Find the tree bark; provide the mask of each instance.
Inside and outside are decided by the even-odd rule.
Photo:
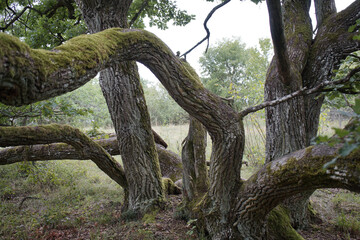
[[[207,136],[205,128],[201,124],[201,123],[194,118],[190,117],[190,121],[188,134],[183,143],[182,153],[183,173],[183,197],[185,202],[190,202],[194,200],[199,197],[201,197],[208,191],[209,185],[209,181],[206,160],[206,146]]]
[[[126,175],[129,183],[129,208],[134,210],[138,209],[142,211],[164,202],[164,193],[161,180],[160,168],[157,154],[151,129],[150,120],[137,68],[135,62],[118,62],[100,73],[100,84],[104,97],[105,97],[118,139],[120,151],[122,157]],[[128,10],[132,1],[130,0],[113,0],[109,1],[95,0],[83,0],[78,2],[89,30],[93,33],[114,27],[127,27],[127,18]]]
[[[81,152],[81,154],[73,146],[63,143],[54,143],[52,144],[41,144],[25,146],[11,147],[0,150],[0,165],[6,165],[26,161],[38,161],[61,160],[87,160],[91,159],[89,152]],[[174,181],[182,178],[182,165],[180,157],[174,153],[165,149],[161,144],[156,144],[156,149],[158,153],[162,177],[169,178]],[[118,144],[116,137],[109,137],[111,138],[94,140],[95,143],[98,144],[103,148],[111,155],[120,155]]]
[[[339,159],[336,163],[328,168],[323,168],[324,164],[330,161],[336,156],[337,148],[329,147],[325,145],[318,145],[298,151],[271,162],[267,164],[249,179],[244,184],[239,194],[239,201],[236,209],[238,218],[237,226],[239,230],[243,235],[245,239],[265,239],[265,220],[268,213],[276,206],[284,200],[292,196],[301,192],[312,191],[319,188],[343,188],[360,193],[360,170],[358,167],[360,163],[360,150],[356,151],[346,158]]]
[[[184,61],[175,56],[162,42],[153,35],[143,30],[132,30],[110,29],[100,33],[83,36],[66,42],[59,51],[41,51],[45,59],[52,59],[47,63],[57,62],[64,55],[73,57],[64,63],[53,66],[55,70],[51,74],[47,75],[44,67],[38,58],[32,58],[34,51],[10,37],[1,34],[0,37],[7,41],[0,41],[3,47],[0,53],[0,61],[7,64],[0,64],[0,85],[18,89],[11,94],[0,94],[0,101],[10,103],[24,103],[25,101],[54,96],[59,93],[56,89],[52,92],[37,91],[39,85],[50,83],[53,79],[62,81],[62,92],[66,91],[74,85],[79,84],[76,80],[87,81],[94,69],[98,71],[118,62],[137,60],[145,65],[155,74],[178,104],[205,126],[213,141],[213,146],[209,173],[210,177],[210,185],[208,193],[196,205],[204,223],[204,227],[213,239],[257,239],[264,238],[261,222],[272,207],[294,194],[304,191],[313,190],[318,187],[343,187],[358,192],[359,182],[359,158],[357,154],[340,161],[329,169],[329,173],[323,169],[324,161],[329,161],[335,156],[319,157],[324,152],[314,153],[315,148],[305,150],[297,157],[293,156],[270,162],[255,176],[245,182],[241,180],[240,172],[244,145],[244,131],[241,117],[226,103],[205,89],[193,69]],[[92,46],[100,45],[85,56],[76,56],[69,46],[73,44],[78,45],[79,49],[86,48],[87,44],[84,40],[94,43]],[[25,65],[28,72],[33,74],[23,76],[19,73],[12,76],[8,69],[24,69]],[[89,67],[86,61],[88,55],[93,56],[92,60],[99,64]],[[26,97],[29,89],[36,90],[31,98]],[[290,56],[302,63],[300,51],[298,57]],[[256,206],[264,206],[264,210],[259,210]],[[68,86],[63,85],[68,82]],[[325,152],[330,152],[328,148]]]
[[[90,159],[103,171],[111,178],[124,188],[126,195],[128,191],[128,183],[123,168],[117,161],[112,158],[110,154],[103,149],[99,144],[93,141],[79,130],[66,125],[51,124],[53,125],[47,125],[32,127],[0,127],[0,147],[41,144],[47,144],[57,142],[63,142],[69,144],[77,151],[77,155],[82,157],[86,156]],[[10,155],[5,156],[7,161],[7,159],[14,155],[21,158],[24,157],[25,161],[32,158],[31,153],[31,147],[16,148],[10,151]],[[19,156],[21,152],[25,154]],[[63,149],[63,145],[59,146]],[[1,151],[7,151],[6,149]]]
[[[336,8],[333,0],[315,1],[318,24],[318,30],[315,40],[312,42],[312,28],[310,19],[308,14],[310,5],[308,1],[284,1],[282,9],[284,16],[285,37],[292,70],[296,72],[292,74],[290,84],[286,84],[282,79],[282,71],[275,65],[276,55],[269,69],[265,86],[265,101],[279,98],[303,87],[310,88],[326,80],[330,80],[334,69],[345,56],[359,48],[359,44],[352,40],[353,33],[348,33],[347,28],[352,25],[359,16],[359,1],[355,2],[342,13],[335,14]],[[316,136],[318,127],[320,111],[323,99],[318,93],[302,97],[296,98],[285,103],[266,109],[267,140],[266,145],[266,163],[287,154],[310,145],[310,141]],[[292,219],[294,227],[304,227],[307,223],[307,208],[308,198],[313,192],[302,192],[292,200],[288,199],[286,204],[291,210]],[[278,26],[270,26],[274,29]]]

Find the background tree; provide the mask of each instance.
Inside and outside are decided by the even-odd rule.
[[[204,84],[209,90],[218,95],[225,98],[233,98],[237,108],[239,109],[256,104],[262,101],[263,97],[263,84],[264,86],[266,72],[269,65],[269,57],[271,49],[271,44],[269,39],[259,39],[259,49],[253,47],[248,49],[245,44],[239,39],[225,39],[222,41],[217,43],[215,47],[210,47],[206,53],[200,58],[200,62],[203,76],[202,80]]]

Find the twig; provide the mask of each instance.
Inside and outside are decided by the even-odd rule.
[[[186,55],[189,53],[206,40],[207,40],[207,46],[205,52],[206,53],[209,47],[210,30],[208,29],[207,24],[207,23],[210,19],[216,10],[222,7],[231,1],[232,0],[227,0],[214,7],[210,12],[206,18],[203,24],[207,34],[204,38],[193,47],[189,50],[180,56],[181,57],[185,57],[186,59]]]
[[[335,81],[325,81],[321,83],[313,88],[309,89],[307,89],[307,87],[302,88],[299,90],[292,93],[281,98],[270,101],[264,102],[256,106],[250,107],[240,112],[240,116],[244,117],[250,113],[258,111],[262,109],[270,106],[274,106],[299,96],[309,95],[318,92],[322,92],[325,87],[330,87],[335,88],[336,86],[347,82],[350,81],[351,77],[355,75],[356,73],[360,72],[360,67],[359,67],[352,70],[342,79]]]

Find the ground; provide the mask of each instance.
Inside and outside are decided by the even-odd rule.
[[[181,195],[176,196],[169,196],[169,201],[166,208],[154,214],[148,215],[141,220],[131,221],[131,217],[123,217],[120,212],[121,204],[117,202],[108,201],[99,203],[99,206],[93,206],[96,211],[89,215],[79,216],[76,209],[71,210],[63,224],[48,221],[48,223],[37,228],[30,232],[26,239],[56,240],[65,239],[132,239],[136,240],[140,239],[164,239],[173,240],[204,239],[196,235],[194,227],[186,221],[175,216],[177,207],[181,202]],[[322,222],[313,223],[311,228],[300,231],[304,238],[310,240],[332,240],[349,239],[353,240],[360,239],[360,232],[348,233],[333,224],[336,210],[337,200],[333,201],[339,193],[347,194],[346,191],[335,189],[317,191],[312,197],[313,206],[322,220]],[[4,200],[11,202],[19,208],[19,211],[24,211],[38,201],[43,201],[37,198],[25,198],[21,196]],[[358,204],[353,206],[341,206],[342,210],[351,210],[359,212],[360,207]],[[18,239],[18,237],[5,236],[0,234],[0,239]],[[91,216],[96,213],[103,216],[103,218]],[[68,224],[71,223],[78,222],[77,224]],[[42,208],[37,210],[41,212]],[[92,212],[90,208],[88,212]]]

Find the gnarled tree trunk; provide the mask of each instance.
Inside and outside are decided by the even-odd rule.
[[[157,154],[151,130],[150,119],[147,109],[138,71],[135,62],[125,62],[115,64],[100,73],[100,85],[104,96],[106,100],[118,139],[120,151],[123,161],[124,167],[129,185],[129,209],[142,211],[154,205],[162,204],[164,200],[164,192],[162,186],[160,168]],[[108,28],[117,27],[127,27],[127,18],[128,10],[132,1],[128,0],[114,0],[110,1],[94,0],[79,0],[78,3],[82,11],[84,19],[90,32],[95,33]]]
[[[313,40],[311,20],[309,14],[310,0],[303,0],[289,1],[285,0],[282,5],[284,35],[285,39],[284,45],[288,67],[290,74],[283,74],[279,65],[285,65],[281,59],[281,51],[274,46],[275,55],[268,72],[265,87],[265,100],[272,100],[280,98],[303,87],[310,88],[326,80],[330,80],[334,69],[345,56],[359,48],[359,44],[351,39],[352,34],[347,31],[359,16],[359,2],[355,3],[344,12],[337,14],[334,1],[315,1],[316,13],[318,24],[318,32]],[[267,132],[266,147],[266,163],[282,156],[310,145],[310,141],[316,136],[318,127],[321,106],[324,99],[318,93],[303,97],[299,97],[284,103],[266,109],[266,122]],[[307,225],[307,209],[308,199],[313,191],[300,193],[293,200],[289,199],[285,203],[290,208],[294,227],[303,227]],[[279,26],[272,26],[273,30]],[[287,80],[284,82],[284,75]]]

